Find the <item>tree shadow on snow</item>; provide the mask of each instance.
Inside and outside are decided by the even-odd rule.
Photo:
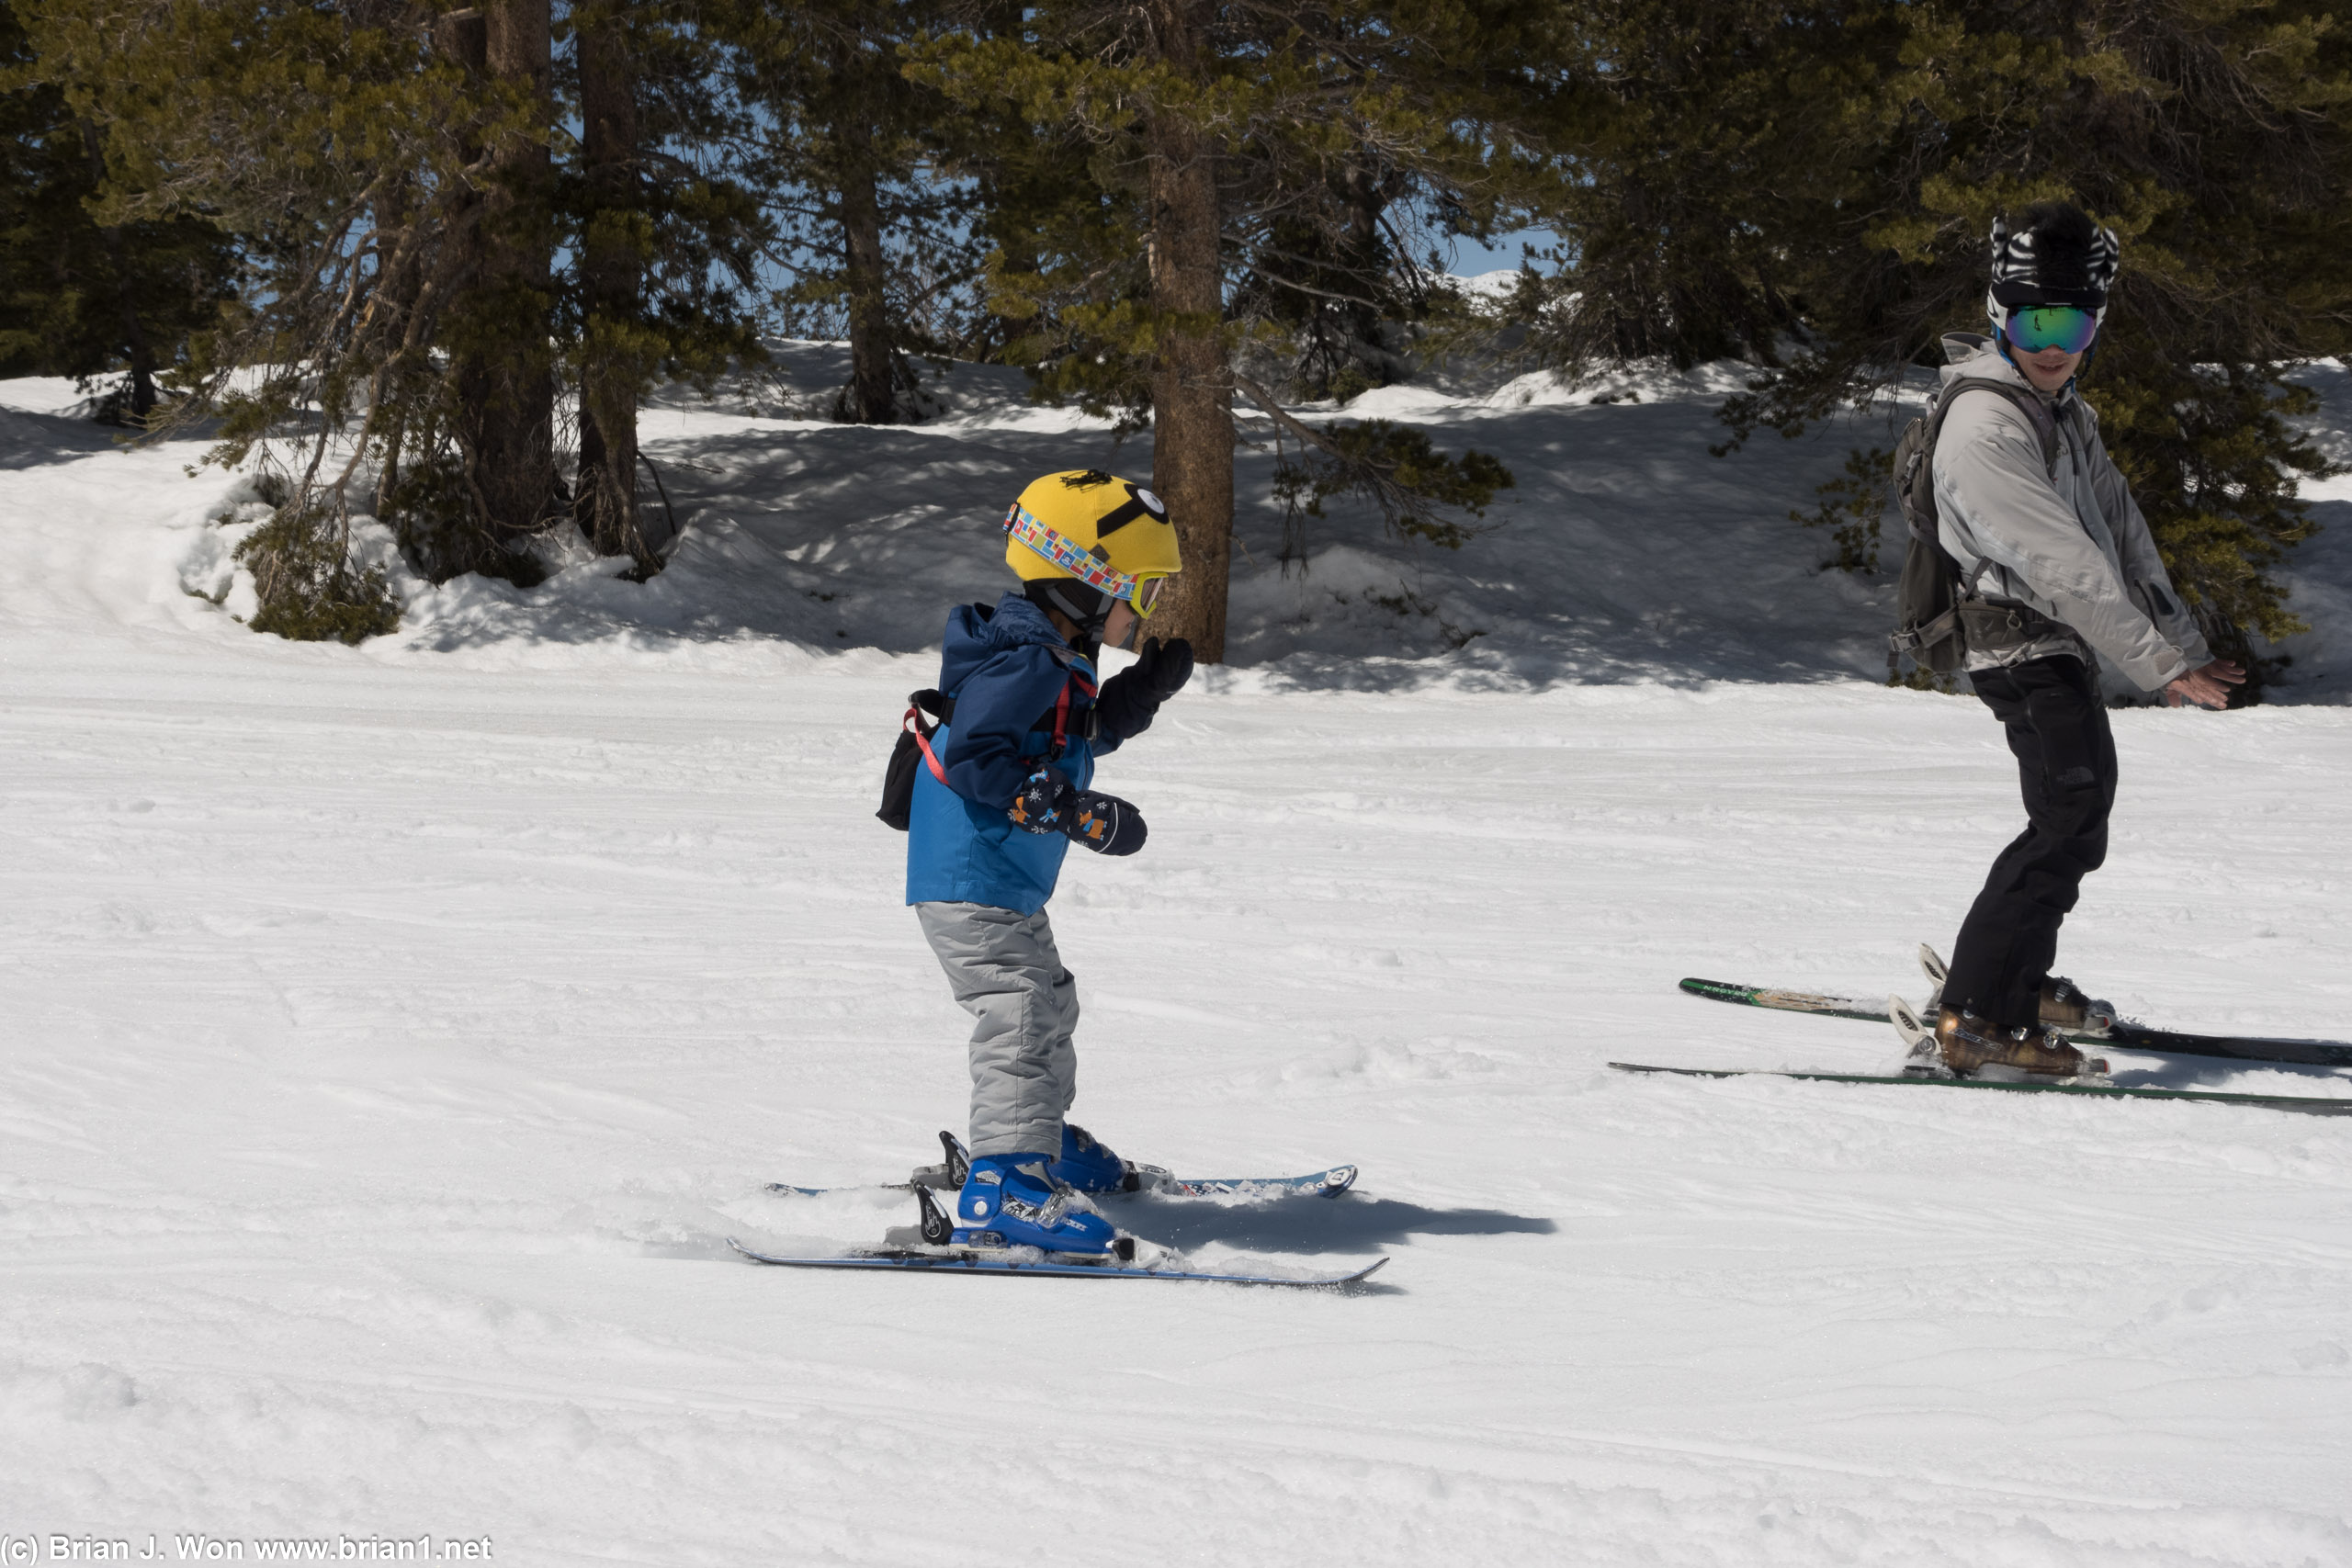
[[[68,463],[122,446],[128,433],[119,427],[99,424],[86,418],[0,410],[0,469],[23,470],[51,464]]]
[[[1717,432],[1708,405],[1483,410],[1439,423],[1445,441],[1494,445],[1519,466],[1520,482],[1458,555],[1397,539],[1367,507],[1336,507],[1302,543],[1315,558],[1312,572],[1292,570],[1282,509],[1271,499],[1272,452],[1261,444],[1238,452],[1239,495],[1227,660],[1269,689],[1403,693],[1429,686],[1513,693],[1564,683],[1693,685],[1727,679],[1803,682],[1874,678],[1883,668],[1887,586],[1818,571],[1817,550],[1784,514],[1843,446],[1747,452],[1728,462],[1706,456]],[[1127,439],[1024,404],[984,376],[966,383],[960,367],[945,416],[916,426],[860,427],[758,416],[650,423],[642,436],[687,527],[673,567],[649,585],[607,583],[608,566],[530,592],[448,594],[419,640],[439,649],[512,639],[598,640],[636,630],[685,640],[782,639],[814,649],[915,653],[937,648],[947,606],[1006,591],[1001,520],[1007,499],[1041,472],[1096,465],[1140,477],[1153,468],[1149,433]]]
[[[1553,1219],[1484,1209],[1442,1209],[1351,1192],[1332,1200],[1297,1199],[1228,1205],[1143,1198],[1134,1207],[1133,1217],[1118,1215],[1118,1224],[1182,1251],[1213,1242],[1254,1252],[1333,1253],[1367,1252],[1420,1235],[1552,1235],[1558,1227]]]

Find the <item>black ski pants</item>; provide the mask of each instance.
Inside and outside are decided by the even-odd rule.
[[[1977,695],[2002,722],[2018,765],[2029,827],[1998,855],[1960,931],[1942,999],[2003,1026],[2031,1025],[2038,1020],[2040,990],[2054,962],[2060,924],[2076,903],[2082,879],[2104,862],[2118,775],[2117,757],[2096,674],[2084,660],[2062,654],[1970,675]]]

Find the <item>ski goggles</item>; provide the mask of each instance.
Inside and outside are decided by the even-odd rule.
[[[2007,307],[2000,323],[2003,333],[2014,347],[2030,354],[2054,348],[2068,354],[2080,354],[2089,347],[2099,327],[2100,312],[2081,307],[2065,305]]]
[[[1009,512],[1004,525],[1009,536],[1071,576],[1110,596],[1129,603],[1139,619],[1148,619],[1167,597],[1167,589],[1173,578],[1167,574],[1132,576],[1109,566],[1067,536],[1047,526],[1016,502]]]

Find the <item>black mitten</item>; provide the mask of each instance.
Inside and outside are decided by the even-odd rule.
[[[1190,642],[1182,637],[1166,640],[1155,637],[1146,640],[1134,669],[1134,674],[1149,692],[1154,708],[1185,686],[1195,664]]]
[[[1148,830],[1136,807],[1117,797],[1094,792],[1072,790],[1061,811],[1060,825],[1066,835],[1078,844],[1100,853],[1115,856],[1132,854],[1143,847]]]
[[[1015,826],[1036,835],[1065,830],[1074,804],[1080,795],[1058,770],[1042,764],[1032,773],[1008,809],[1008,817]]]
[[[1164,641],[1156,637],[1147,640],[1134,665],[1105,681],[1097,703],[1104,733],[1120,739],[1129,739],[1148,728],[1160,704],[1185,685],[1193,669],[1193,655],[1189,642],[1180,637]]]

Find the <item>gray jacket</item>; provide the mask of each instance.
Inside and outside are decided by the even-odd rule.
[[[1935,446],[1932,473],[1941,542],[1976,593],[2023,604],[2072,629],[2082,640],[2057,633],[2017,649],[1968,656],[1971,671],[2055,654],[2083,657],[2086,643],[2132,682],[2151,693],[2211,659],[2207,645],[2169,581],[2144,518],[2099,439],[2096,413],[2070,389],[2056,397],[2037,393],[2054,412],[2061,443],[2054,473],[2043,464],[2041,436],[2012,400],[1988,392],[1970,394],[1951,406]],[[2031,385],[1984,336],[1954,333],[1942,340],[1950,362],[1940,373],[1946,384],[1963,377],[2005,380],[2032,392]]]

